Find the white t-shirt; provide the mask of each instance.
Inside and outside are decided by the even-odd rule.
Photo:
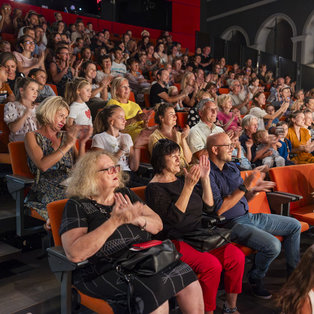
[[[267,112],[264,110],[258,107],[252,107],[249,113],[250,114],[256,117],[258,121],[258,130],[265,130],[265,125],[263,117],[267,115]]]
[[[68,117],[74,119],[76,124],[79,125],[92,125],[92,119],[90,110],[86,104],[87,103],[83,103],[73,102],[70,106],[70,112]]]
[[[98,134],[94,135],[92,141],[92,147],[100,148],[112,154],[116,154],[123,145],[124,152],[121,156],[118,163],[121,167],[123,171],[131,171],[129,164],[129,159],[130,149],[133,145],[132,139],[130,135],[125,133],[119,133],[119,137],[115,137],[105,132]]]

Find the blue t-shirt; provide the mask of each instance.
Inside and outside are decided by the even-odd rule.
[[[289,139],[285,138],[284,141],[279,140],[279,141],[282,145],[282,146],[278,148],[278,151],[280,155],[281,156],[286,160],[287,160],[289,152],[291,151],[292,147],[291,143]]]

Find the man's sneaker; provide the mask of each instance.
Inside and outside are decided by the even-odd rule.
[[[252,291],[253,295],[254,295],[259,298],[264,299],[270,299],[272,298],[272,294],[267,290],[265,289],[263,285],[262,280],[258,280],[250,279],[249,277],[249,281]]]

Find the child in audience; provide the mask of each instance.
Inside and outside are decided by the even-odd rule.
[[[3,104],[7,102],[11,102],[15,100],[15,97],[9,85],[6,83],[8,78],[8,73],[5,67],[1,65],[0,66],[0,103]]]
[[[37,130],[37,120],[35,114],[35,101],[38,95],[38,90],[39,86],[37,82],[30,78],[18,78],[16,85],[16,101],[7,103],[4,108],[4,120],[8,126],[10,130],[9,141],[12,142],[19,141],[23,141],[26,133]]]
[[[70,112],[68,117],[67,124],[69,126],[73,125],[74,121],[78,125],[92,125],[92,121],[91,114],[90,110],[86,103],[90,100],[91,96],[92,87],[90,83],[86,79],[82,78],[75,78],[74,80],[67,83],[65,93],[65,99],[68,104],[70,104]]]
[[[170,86],[168,90],[168,94],[170,97],[179,95],[179,92],[177,87],[175,86]],[[184,107],[182,103],[182,100],[181,99],[177,101],[178,102],[173,103],[175,110],[180,111],[180,110],[184,110]]]
[[[256,145],[258,145],[257,150],[258,151],[268,145],[269,149],[265,154],[263,159],[262,160],[263,165],[267,165],[270,168],[274,166],[274,165],[278,167],[285,166],[285,159],[281,156],[279,154],[277,150],[279,145],[278,144],[278,139],[275,135],[271,135],[265,130],[258,130],[254,135],[253,133],[253,138]]]
[[[94,124],[95,135],[93,137],[92,144],[92,148],[96,150],[103,150],[114,155],[117,159],[122,171],[127,172],[130,176],[131,181],[129,182],[129,186],[134,185],[138,179],[133,172],[138,171],[140,160],[140,147],[144,145],[148,144],[148,135],[143,131],[135,140],[134,145],[130,135],[126,133],[121,133],[125,128],[126,122],[124,109],[117,105],[113,105],[111,106],[107,106],[97,114]],[[145,185],[146,182],[140,185]]]
[[[276,118],[272,120],[265,120],[265,129],[271,131],[271,129],[275,128],[278,123],[279,123],[279,119],[277,118]],[[273,115],[275,112],[275,108],[273,104],[267,104],[265,110],[266,111],[268,115]]]
[[[36,100],[36,103],[40,103],[45,99],[48,97],[52,96],[56,96],[55,93],[49,85],[46,85],[47,77],[46,71],[43,70],[39,68],[35,68],[30,71],[28,76],[35,80],[38,84],[39,85],[38,96]]]
[[[278,152],[285,160],[285,165],[294,165],[294,162],[291,161],[289,155],[292,149],[292,145],[289,139],[286,138],[286,137],[288,133],[288,123],[285,121],[280,121],[276,129],[276,133],[278,134],[278,143],[282,146],[278,146]]]

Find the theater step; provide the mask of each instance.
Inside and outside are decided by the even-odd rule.
[[[0,242],[0,262],[2,262],[6,260],[10,259],[14,257],[21,252],[21,249],[16,248],[1,241]]]

